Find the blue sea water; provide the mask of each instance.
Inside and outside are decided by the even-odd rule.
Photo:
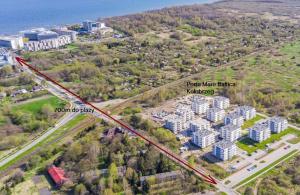
[[[210,3],[217,0],[0,0],[0,34],[11,34],[19,32],[19,31],[35,27],[49,27],[56,25],[79,23],[84,20],[91,19],[89,20],[100,18],[123,15],[167,7],[182,5],[186,5],[198,3]]]

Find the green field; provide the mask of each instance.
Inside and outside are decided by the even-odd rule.
[[[298,137],[300,137],[300,131],[290,127],[285,130],[277,134],[271,134],[271,137],[264,141],[259,143],[256,142],[247,137],[237,142],[237,146],[243,150],[244,150],[250,154],[259,149],[263,150],[264,149],[265,149],[267,144],[280,140],[281,138],[282,137],[288,134],[293,134],[297,136]]]
[[[34,115],[41,111],[41,110],[43,106],[48,104],[52,107],[55,108],[64,107],[66,104],[66,102],[62,100],[55,96],[51,96],[44,99],[40,99],[35,101],[31,101],[27,103],[21,104],[14,106],[13,106],[12,110],[15,111],[25,112],[30,113]]]
[[[256,115],[255,117],[249,120],[245,121],[241,128],[244,129],[246,129],[252,126],[258,121],[262,119],[264,119],[264,117],[260,115]]]

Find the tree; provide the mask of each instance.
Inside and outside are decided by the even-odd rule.
[[[42,106],[41,111],[42,118],[49,119],[51,116],[52,114],[53,116],[54,110],[53,108],[50,104],[46,104]]]
[[[13,70],[11,66],[4,66],[4,67],[0,69],[0,76],[3,77],[10,76],[8,75],[12,74]]]
[[[74,194],[77,195],[84,195],[88,192],[84,184],[80,184],[76,185],[76,186],[74,190]]]
[[[245,190],[244,194],[247,195],[254,195],[253,189],[251,187],[247,187]]]
[[[130,119],[130,123],[133,127],[138,128],[142,119],[141,118],[141,117],[136,115],[132,115]]]
[[[110,177],[114,180],[116,180],[118,177],[118,169],[115,163],[111,163],[108,169],[108,173],[109,177]]]
[[[110,188],[104,190],[104,195],[114,195],[113,190]]]

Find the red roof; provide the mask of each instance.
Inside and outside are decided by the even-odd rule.
[[[69,180],[65,177],[65,173],[64,170],[60,168],[53,165],[49,168],[48,167],[48,172],[49,174],[56,184],[56,185],[60,186],[61,185],[66,181]]]

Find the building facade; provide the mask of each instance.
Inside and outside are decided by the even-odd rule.
[[[13,59],[11,52],[10,53],[7,49],[3,48],[0,48],[0,68],[6,65],[13,65],[14,62]]]
[[[225,111],[222,109],[215,107],[216,108],[211,108],[207,110],[206,117],[209,121],[216,122],[224,119],[225,115]]]
[[[195,118],[195,114],[194,113],[189,106],[183,105],[182,106],[181,104],[177,106],[175,114],[179,116],[183,119],[184,122],[187,122],[193,120]]]
[[[192,141],[193,143],[201,148],[204,148],[215,143],[215,133],[213,131],[207,130],[203,129],[205,130],[200,130],[192,133]]]
[[[284,130],[288,128],[288,122],[285,118],[276,116],[277,117],[273,117],[269,119],[269,125],[271,132],[278,133],[279,133]]]
[[[65,27],[61,27],[63,28],[56,28],[52,29],[52,31],[57,33],[59,36],[66,35],[71,37],[71,39],[73,42],[77,40],[77,34],[79,34],[75,31],[69,30]]]
[[[3,47],[13,49],[15,50],[22,49],[24,46],[23,38],[20,36],[0,36],[0,47]]]
[[[235,144],[231,142],[227,141],[222,141],[215,144],[214,143],[213,151],[213,155],[219,159],[223,161],[225,161],[229,160],[234,156],[237,154],[237,148]]]
[[[69,36],[63,35],[65,36],[60,36],[57,38],[53,39],[49,39],[38,41],[30,41],[25,43],[24,46],[24,50],[29,51],[38,51],[43,50],[56,49],[58,48],[66,45],[72,43],[71,37]]]
[[[220,129],[220,137],[227,141],[233,142],[240,138],[241,136],[241,128],[239,126],[231,124],[223,126]]]
[[[171,115],[170,117],[169,115],[165,121],[165,126],[164,124],[165,128],[166,128],[170,130],[174,133],[176,134],[185,129],[185,123],[181,117],[177,115]]]
[[[266,121],[259,123],[255,124],[252,128],[249,128],[249,138],[257,142],[261,142],[269,138],[271,134],[271,131],[269,127],[268,121]]]
[[[206,113],[206,112],[209,108],[209,104],[206,100],[200,99],[196,99],[192,101],[191,108],[193,111],[194,112],[197,114],[199,114]]]
[[[229,107],[230,106],[230,102],[229,98],[228,98],[221,96],[216,96],[215,98],[214,96],[213,103],[213,107],[216,107],[221,109],[225,109]]]
[[[242,126],[244,122],[244,118],[238,113],[236,112],[232,112],[234,113],[231,113],[225,116],[224,120],[224,124],[226,125],[231,124],[241,127]]]
[[[243,116],[244,120],[249,120],[255,117],[256,115],[256,111],[254,107],[248,106],[239,106],[237,110],[238,113],[242,116]]]

